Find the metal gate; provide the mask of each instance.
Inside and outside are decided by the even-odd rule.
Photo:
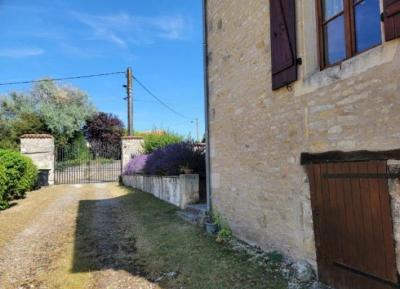
[[[113,182],[118,181],[121,171],[121,151],[120,146],[100,143],[83,146],[75,146],[69,145],[56,148],[55,163],[55,184],[81,184],[90,183]]]
[[[380,289],[399,288],[398,276],[396,263],[390,200],[387,179],[387,166],[385,161],[364,161],[359,162],[325,163],[307,165],[307,169],[310,185],[318,263],[319,276],[321,281],[339,289]]]

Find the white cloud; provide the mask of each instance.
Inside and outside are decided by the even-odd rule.
[[[71,15],[91,29],[91,39],[101,40],[110,42],[124,48],[126,47],[128,43],[141,44],[153,43],[156,39],[181,40],[186,30],[186,24],[184,18],[181,16],[157,16],[153,17],[133,16],[126,13],[117,13],[106,15],[97,15],[71,11]]]
[[[37,48],[12,48],[10,49],[0,49],[0,57],[17,58],[29,57],[34,56],[38,56],[43,54],[44,52],[44,50]]]

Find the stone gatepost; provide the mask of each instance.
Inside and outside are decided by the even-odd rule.
[[[38,170],[49,170],[48,182],[50,186],[54,184],[54,158],[55,150],[54,139],[51,135],[45,134],[27,134],[20,137],[21,149],[20,147],[21,153],[27,156],[32,159],[33,163],[37,166]]]
[[[133,157],[142,153],[142,145],[144,141],[142,137],[128,136],[126,136],[122,138],[122,150],[121,154],[122,164],[122,171],[123,171],[126,165],[132,157]]]

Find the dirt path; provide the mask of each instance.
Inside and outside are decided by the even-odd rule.
[[[41,288],[45,289],[68,288],[107,288],[111,289],[124,288],[158,288],[154,284],[141,277],[141,271],[134,266],[135,239],[129,235],[129,223],[122,213],[121,202],[114,198],[125,193],[115,184],[95,184],[93,185],[83,185],[59,186],[29,193],[27,201],[31,196],[37,201],[24,203],[25,199],[10,209],[0,213],[0,225],[7,224],[8,229],[4,234],[5,240],[0,248],[0,288]],[[25,216],[23,227],[19,215],[29,211],[32,216]],[[47,201],[41,203],[42,199]]]

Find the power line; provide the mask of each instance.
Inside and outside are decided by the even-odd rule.
[[[87,75],[75,76],[66,77],[58,78],[52,78],[37,80],[20,81],[14,82],[8,82],[0,83],[0,86],[11,85],[26,84],[43,82],[50,81],[57,81],[68,80],[85,78],[89,78],[107,76],[119,74],[123,74],[126,72],[111,72],[109,73],[104,73]]]
[[[159,98],[149,89],[141,82],[136,78],[138,77],[133,76],[133,78],[147,93],[155,99],[162,105],[169,110],[175,114],[181,117],[189,120],[193,120],[193,118],[188,117],[181,113],[177,111],[171,107],[166,103]]]
[[[37,83],[49,81],[56,81],[69,80],[87,78],[100,77],[121,74],[125,74],[124,70],[119,72],[114,72],[95,74],[75,76],[55,78],[51,78],[38,80],[16,81],[12,82],[6,82],[0,83],[0,86],[12,85],[27,84]],[[193,118],[191,118],[179,112],[166,103],[158,97],[148,88],[140,81],[136,78],[138,77],[133,76],[132,78],[151,96],[159,103],[172,112],[177,115],[185,119],[187,119],[193,121]]]

